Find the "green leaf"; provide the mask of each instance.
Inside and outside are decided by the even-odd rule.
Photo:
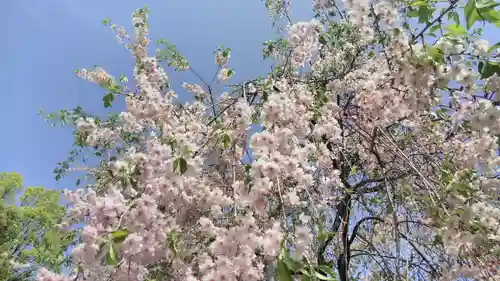
[[[431,57],[434,61],[439,62],[444,62],[444,55],[443,51],[440,48],[436,47],[428,47],[427,49],[429,57]]]
[[[329,277],[322,274],[316,271],[315,270],[315,275],[318,279],[328,281],[335,281],[338,280],[334,277]]]
[[[168,233],[167,238],[167,242],[170,249],[172,253],[176,256],[178,252],[177,247],[179,240],[179,234],[174,231],[172,231]]]
[[[353,175],[357,173],[357,166],[355,165],[353,165],[350,171],[350,175]]]
[[[481,78],[484,79],[493,76],[495,73],[500,76],[500,63],[496,62],[485,62],[484,64],[482,61],[479,65],[479,69],[481,74]]]
[[[128,235],[129,234],[127,230],[123,229],[122,229],[112,232],[111,237],[113,240],[115,242],[119,243],[124,241]]]
[[[445,30],[447,30],[449,34],[457,36],[462,35],[468,34],[467,33],[466,29],[463,26],[452,24],[445,27]]]
[[[418,11],[414,9],[409,9],[411,10],[407,13],[408,17],[413,18],[417,17],[419,16]]]
[[[316,237],[317,240],[322,243],[324,242],[334,235],[334,233],[333,232],[325,231],[321,231],[321,233],[320,231]]]
[[[410,6],[415,7],[423,6],[427,6],[428,2],[429,1],[423,0],[418,0],[416,1],[415,1],[411,3],[410,2]]]
[[[487,21],[500,27],[500,11],[497,11],[491,8],[492,7],[488,7],[486,8],[482,8],[477,10],[479,17]]]
[[[467,29],[470,29],[473,25],[479,18],[479,14],[476,8],[476,1],[474,0],[468,0],[468,1],[465,7],[464,6],[464,11],[467,25]]]
[[[293,272],[297,272],[304,268],[304,264],[296,260],[291,257],[289,251],[285,248],[283,248],[281,254],[281,258],[287,267],[287,268]]]
[[[161,40],[157,40],[157,44],[165,44],[165,49],[157,50],[156,58],[161,61],[163,60],[167,61],[168,66],[175,67],[175,71],[183,71],[188,69],[189,64],[185,57],[179,52],[175,44],[170,44],[167,39]]]
[[[318,39],[319,39],[319,43],[323,45],[324,45],[328,42],[325,40],[325,36],[321,35],[320,35]]]
[[[369,200],[375,204],[379,204],[383,202],[381,198],[377,197],[375,197]]]
[[[113,246],[113,243],[110,243],[109,246],[109,250],[108,254],[107,265],[115,265],[117,264],[117,260],[116,253]]]
[[[106,242],[102,242],[99,247],[98,254],[97,252],[97,257],[98,261],[103,262],[104,262],[103,259],[107,254],[108,256],[109,250],[109,244]]]
[[[178,159],[174,160],[173,165],[173,171],[175,172],[177,169],[179,165],[180,158],[176,158]]]
[[[173,164],[173,168],[174,172],[179,168],[180,173],[183,174],[187,169],[187,161],[182,157],[180,157],[175,160],[174,160]]]
[[[231,138],[227,133],[223,135],[223,145],[224,149],[228,149],[230,145],[231,141]]]
[[[109,93],[104,96],[103,97],[104,107],[107,108],[108,108],[112,106],[112,103],[114,99],[114,95],[111,93]]]
[[[334,276],[336,276],[336,274],[329,266],[325,265],[319,265],[315,267],[315,268],[324,272],[324,273],[333,277]]]
[[[281,281],[293,281],[293,279],[285,263],[280,259],[278,259],[277,264],[277,268],[279,279]]]
[[[432,18],[433,14],[436,9],[428,6],[420,6],[418,11],[419,23],[427,23]]]
[[[184,158],[180,158],[180,170],[181,174],[185,173],[187,169],[187,162]]]
[[[453,19],[455,21],[456,25],[460,25],[460,19],[458,13],[456,11],[452,11],[448,13],[448,19]]]
[[[252,122],[253,124],[257,124],[259,123],[259,119],[260,115],[258,111],[255,111],[252,115],[251,120],[252,118]]]
[[[493,0],[476,0],[475,6],[477,9],[490,8],[494,8],[498,6],[500,6],[500,2],[497,2]]]
[[[500,48],[500,42],[497,42],[497,43],[489,47],[488,52],[489,56],[490,55],[496,50]]]

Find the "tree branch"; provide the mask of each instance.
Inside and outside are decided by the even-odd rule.
[[[375,216],[368,216],[370,217],[366,217],[357,222],[353,229],[352,235],[351,236],[349,240],[349,245],[351,245],[354,241],[355,237],[356,239],[357,232],[361,224],[366,221],[371,220],[376,220],[381,222],[385,222],[384,221],[382,218]]]
[[[436,276],[438,276],[440,275],[438,271],[432,264],[429,260],[416,246],[405,234],[401,233],[400,232],[400,236],[408,242],[411,246],[417,253],[427,264],[429,266]]]
[[[441,12],[441,14],[435,19],[429,23],[417,34],[413,36],[410,42],[410,44],[414,44],[419,37],[423,37],[424,33],[432,26],[437,22],[442,20],[443,17],[449,12],[453,9],[454,9],[456,5],[458,2],[458,0],[453,0],[448,8]]]

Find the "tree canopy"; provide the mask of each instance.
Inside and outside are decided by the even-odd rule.
[[[157,40],[158,52],[148,55],[150,10],[142,7],[133,13],[134,37],[110,20],[102,21],[130,51],[135,61],[133,83],[122,75],[117,78],[99,67],[77,69],[77,76],[103,87],[103,107],[112,107],[115,99],[125,98],[126,110],[101,119],[79,107],[45,115],[74,127],[75,148],[55,171],[57,179],[76,168],[87,172],[76,184],[82,188],[65,193],[71,205],[63,225],[83,224],[78,245],[73,251],[75,271],[71,279],[42,268],[38,280],[96,280],[105,273],[115,280],[201,280],[205,281],[300,280],[499,280],[500,226],[498,137],[500,130],[497,92],[500,87],[499,44],[486,41],[482,29],[500,27],[499,3],[492,0],[442,1],[420,0],[347,0],[343,1],[313,0],[314,20],[292,23],[293,2],[268,0],[264,1],[280,31],[278,39],[264,42],[263,57],[275,63],[268,76],[229,85],[238,76],[231,66],[231,49],[222,45],[215,50],[214,78],[200,77],[195,66],[168,39]],[[182,83],[191,100],[180,104],[164,69],[190,72],[200,80],[198,84]],[[87,165],[88,156],[99,160],[96,166]]]
[[[67,210],[60,202],[60,191],[47,189],[43,187],[32,187],[24,188],[22,176],[17,173],[0,173],[0,193],[2,197],[0,204],[0,250],[1,255],[0,280],[12,281],[35,280],[37,270],[41,267],[48,268],[56,272],[60,272],[64,266],[71,266],[70,257],[66,255],[68,248],[74,241],[73,231],[62,231],[57,226],[62,220]]]

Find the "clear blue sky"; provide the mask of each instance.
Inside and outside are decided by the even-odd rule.
[[[152,40],[166,37],[178,47],[202,76],[211,78],[215,70],[213,52],[220,43],[232,49],[231,66],[235,68],[237,75],[234,81],[242,81],[258,75],[265,75],[269,66],[262,63],[261,43],[274,37],[274,30],[270,28],[271,23],[263,2],[259,0],[246,0],[184,1],[176,0],[124,1],[110,0],[102,1],[52,0],[48,1],[32,0],[2,0],[0,6],[6,20],[3,25],[4,34],[0,46],[0,84],[2,88],[0,107],[0,171],[15,171],[24,175],[25,185],[40,185],[53,188],[73,188],[75,181],[74,176],[56,183],[52,172],[58,162],[65,159],[71,150],[73,141],[70,128],[53,128],[35,113],[42,107],[49,111],[74,108],[78,105],[94,113],[104,113],[101,98],[104,92],[97,86],[77,78],[72,70],[80,67],[101,66],[114,75],[126,74],[130,77],[133,61],[128,51],[116,41],[112,32],[101,24],[101,19],[110,18],[117,24],[122,24],[131,32],[131,13],[146,4],[151,10],[150,22]],[[181,75],[168,71],[175,90],[181,90],[179,86],[183,81],[196,82],[196,78],[186,73]],[[311,10],[310,1],[301,1],[299,12],[295,12],[293,20],[306,20]],[[120,102],[113,110],[122,110]]]

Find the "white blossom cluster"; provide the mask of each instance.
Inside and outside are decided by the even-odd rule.
[[[303,67],[313,56],[317,51],[319,47],[319,39],[318,37],[323,25],[317,20],[313,20],[309,22],[299,22],[294,24],[290,27],[288,31],[289,35],[289,43],[292,50],[291,61],[291,65],[295,67]]]

